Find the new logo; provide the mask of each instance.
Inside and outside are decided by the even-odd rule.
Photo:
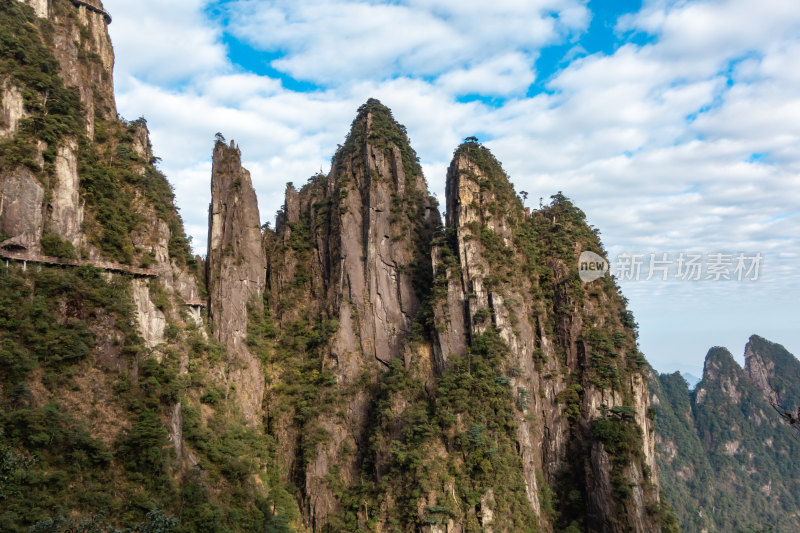
[[[579,272],[579,276],[582,281],[586,283],[593,281],[600,278],[609,271],[609,265],[605,258],[591,251],[585,251],[580,254],[578,268]]]

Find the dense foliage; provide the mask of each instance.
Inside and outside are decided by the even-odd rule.
[[[666,499],[672,503],[685,531],[790,531],[800,527],[796,513],[800,505],[800,466],[796,459],[800,451],[800,444],[767,400],[767,395],[752,382],[725,348],[713,348],[707,355],[703,380],[691,392],[680,374],[662,375],[651,383],[651,391],[660,401],[655,412],[659,438],[657,446],[662,488]],[[799,374],[800,363],[781,347],[754,336],[750,345],[763,354],[768,364],[774,364],[774,386],[787,398],[796,397],[800,388],[785,377]]]

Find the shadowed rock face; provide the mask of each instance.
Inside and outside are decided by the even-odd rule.
[[[260,296],[264,289],[266,260],[262,249],[259,211],[249,172],[241,167],[241,153],[232,141],[230,146],[218,141],[214,148],[211,184],[211,203],[209,209],[209,230],[207,264],[207,279],[210,305],[209,314],[214,330],[214,337],[228,349],[229,357],[236,359],[241,365],[230,365],[232,369],[227,377],[230,383],[235,384],[245,417],[252,422],[260,421],[264,382],[263,374],[256,358],[251,355],[246,345],[247,327],[247,307],[249,303],[260,309],[261,303]]]

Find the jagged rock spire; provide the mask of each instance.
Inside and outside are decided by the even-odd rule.
[[[263,377],[257,359],[250,354],[246,344],[247,328],[247,304],[260,306],[265,280],[266,259],[263,252],[260,219],[256,196],[248,171],[242,167],[240,150],[232,140],[229,146],[218,141],[214,148],[211,182],[211,203],[209,209],[209,230],[207,260],[207,278],[209,298],[209,313],[214,329],[214,337],[227,348],[230,357],[238,358],[242,364],[233,366],[230,379],[236,383],[244,414],[253,423],[260,418],[263,393]]]

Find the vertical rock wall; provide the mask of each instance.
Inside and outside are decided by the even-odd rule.
[[[106,18],[100,13],[88,9],[83,5],[76,5],[70,0],[51,0],[48,16],[54,23],[54,53],[61,66],[61,76],[66,86],[76,87],[86,112],[86,131],[90,139],[94,137],[95,118],[110,120],[116,119],[116,108],[113,81],[114,54],[108,31]],[[101,0],[92,0],[99,8],[104,9]]]
[[[48,230],[59,234],[63,239],[72,243],[76,250],[80,248],[83,238],[81,228],[84,216],[83,207],[80,196],[80,189],[77,162],[77,142],[73,139],[68,139],[58,149],[55,162],[55,181],[49,202],[49,225]]]
[[[15,238],[19,243],[32,253],[36,253],[40,251],[43,223],[42,206],[44,198],[44,188],[27,168],[19,167],[11,171],[4,171],[0,181],[0,232]]]
[[[264,388],[264,378],[259,362],[249,351],[246,344],[247,330],[247,307],[249,303],[260,309],[265,280],[266,259],[263,251],[260,219],[256,197],[248,171],[241,167],[241,153],[231,140],[230,146],[218,141],[214,149],[211,183],[211,203],[209,209],[209,232],[207,262],[207,279],[210,305],[209,312],[215,338],[227,348],[231,361],[228,382],[233,385],[241,402],[243,413],[248,420],[254,423],[260,420]]]
[[[658,485],[654,451],[653,422],[647,416],[649,402],[645,376],[635,372],[615,390],[598,388],[586,368],[592,349],[584,337],[586,326],[602,325],[613,308],[606,297],[599,305],[579,305],[570,288],[569,267],[545,248],[537,250],[524,249],[520,240],[537,232],[499,164],[479,143],[466,143],[457,150],[447,174],[447,242],[432,251],[438,286],[446,287],[446,294],[438,297],[434,306],[435,323],[434,346],[437,367],[441,373],[450,355],[463,355],[475,338],[493,328],[508,346],[507,367],[515,369],[511,384],[515,397],[521,398],[515,410],[518,449],[522,460],[523,476],[530,505],[546,530],[553,526],[542,512],[540,480],[553,485],[564,466],[584,461],[589,497],[586,508],[590,529],[616,531],[629,526],[634,531],[654,531],[654,525],[645,508],[658,497],[649,487]],[[632,462],[626,474],[636,486],[630,503],[625,504],[626,527],[618,519],[621,511],[611,483],[611,461],[600,442],[593,443],[584,457],[566,456],[581,451],[575,439],[589,440],[594,420],[601,414],[601,405],[608,409],[625,404],[629,397],[636,424],[641,428],[643,463],[651,476],[645,479],[642,465]],[[554,287],[551,308],[547,305],[535,276],[522,275],[533,268],[546,267]],[[565,409],[568,391],[579,403],[572,428]],[[568,384],[579,387],[580,394],[565,390]],[[550,333],[545,326],[550,320],[555,326]],[[547,237],[538,236],[539,242],[547,242]]]

